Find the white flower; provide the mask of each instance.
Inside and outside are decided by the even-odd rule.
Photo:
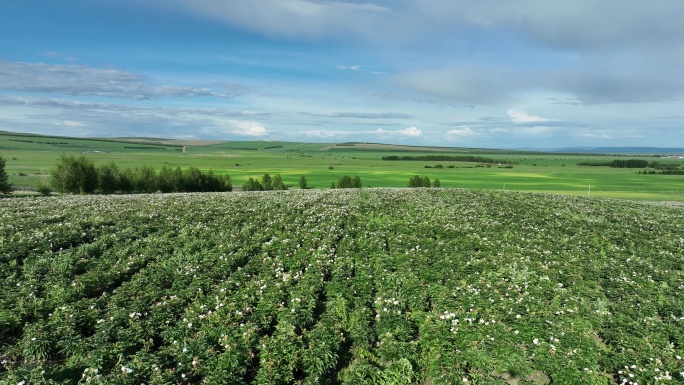
[[[536,345],[540,344],[539,343],[539,341],[536,337],[534,340],[533,338],[533,343]]]
[[[132,373],[133,370],[132,369],[125,366],[122,366],[121,369],[122,372],[126,374]]]

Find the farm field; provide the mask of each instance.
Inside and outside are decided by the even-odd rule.
[[[682,208],[608,199],[511,192],[452,189],[373,189],[285,191],[281,192],[40,197],[0,199],[0,383],[189,384],[633,384],[684,383],[684,225]]]
[[[182,152],[182,145],[197,142],[183,142],[158,139],[119,139],[115,140],[59,138],[0,133],[0,152],[6,160],[10,182],[20,189],[34,189],[39,181],[47,181],[49,173],[62,154],[84,155],[98,165],[112,161],[124,168],[133,168],[146,165],[159,169],[165,166],[186,168],[192,166],[219,174],[229,174],[237,188],[248,178],[260,178],[264,173],[281,174],[286,185],[297,187],[300,176],[306,176],[310,188],[327,188],[342,175],[359,175],[365,187],[406,187],[409,179],[415,175],[428,176],[431,180],[440,179],[442,187],[536,192],[618,198],[655,201],[684,201],[684,175],[637,175],[637,169],[618,169],[607,167],[579,167],[577,163],[591,161],[608,161],[625,155],[557,154],[457,148],[428,148],[386,145],[267,142],[262,141],[242,142],[201,142],[197,145],[188,145],[186,154]],[[383,161],[381,157],[389,155],[436,155],[474,155],[515,162],[511,168],[495,164],[488,166],[470,162]],[[661,161],[684,166],[684,159],[663,160],[652,156],[629,156],[635,158]],[[444,168],[435,168],[439,164]]]

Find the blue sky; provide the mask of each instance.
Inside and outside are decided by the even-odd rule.
[[[324,142],[357,141],[425,145],[501,148],[555,148],[573,146],[684,146],[684,22],[684,2],[673,0],[584,0],[562,1],[534,0],[250,0],[0,0],[0,130],[72,136],[127,136],[235,140],[274,140]]]

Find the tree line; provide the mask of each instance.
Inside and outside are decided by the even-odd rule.
[[[243,191],[259,191],[282,190],[287,190],[288,188],[283,184],[282,178],[280,174],[275,174],[272,178],[270,174],[266,173],[262,177],[261,181],[253,178],[248,178],[243,186]],[[304,178],[304,188],[306,188],[306,181]],[[302,184],[300,178],[300,186]]]
[[[673,163],[666,163],[654,161],[649,162],[648,160],[638,159],[616,159],[611,161],[593,162],[581,162],[576,164],[579,166],[601,166],[617,168],[652,168],[662,170],[676,170],[678,167],[678,165]]]
[[[337,182],[332,182],[330,188],[333,189],[356,188],[361,188],[362,186],[361,177],[357,176],[352,177],[347,175],[343,175],[345,176],[340,177]]]
[[[95,167],[93,162],[84,156],[77,158],[72,155],[62,155],[55,167],[51,170],[50,179],[51,186],[58,192],[76,194],[88,194],[99,193],[106,194],[117,193],[150,193],[161,192],[165,193],[178,192],[213,192],[232,191],[232,183],[230,177],[226,175],[216,175],[211,171],[204,173],[194,166],[183,170],[179,167],[173,168],[165,166],[158,172],[150,166],[143,166],[133,169],[127,168],[121,169],[113,162]]]
[[[477,156],[463,156],[441,155],[423,155],[421,156],[383,156],[381,160],[388,161],[449,161],[472,162],[480,163],[501,164],[513,164],[513,161]]]
[[[426,188],[433,187],[437,188],[441,187],[441,182],[439,179],[435,179],[431,184],[429,177],[425,176],[421,177],[421,176],[416,175],[410,178],[407,186],[411,188],[428,187]]]

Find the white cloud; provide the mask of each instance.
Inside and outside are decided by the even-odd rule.
[[[260,123],[252,121],[247,121],[232,120],[228,121],[230,126],[228,131],[234,134],[249,136],[266,136],[268,133],[268,131],[264,125]]]
[[[167,7],[176,6],[180,3],[185,8],[202,16],[214,19],[258,33],[273,36],[292,38],[317,39],[332,36],[345,38],[350,35],[370,38],[379,31],[378,24],[390,25],[391,20],[381,16],[392,12],[389,8],[369,3],[360,3],[340,1],[282,0],[260,0],[256,7],[253,2],[241,1],[207,0],[177,0],[173,1],[165,1]]]
[[[302,132],[297,133],[308,137],[323,138],[332,138],[345,136],[354,134],[355,133],[350,131],[332,130],[307,130]]]
[[[86,96],[97,96],[136,100],[153,99],[168,97],[192,97],[211,96],[228,98],[243,94],[246,90],[225,90],[228,92],[217,92],[207,87],[197,87],[162,85],[153,84],[149,79],[142,75],[118,69],[98,68],[80,65],[64,65],[10,61],[0,60],[0,90],[28,92],[54,93],[67,95]]]
[[[422,135],[422,130],[416,127],[410,127],[400,130],[386,130],[379,128],[371,133],[376,133],[384,136],[389,135],[394,135],[412,137],[418,137]]]
[[[66,120],[64,121],[55,123],[55,125],[59,126],[72,127],[83,127],[87,126],[85,123],[71,120]]]
[[[422,130],[416,127],[409,127],[402,130],[398,131],[399,134],[411,137],[418,137],[422,135]]]
[[[542,122],[557,121],[557,120],[545,118],[538,116],[530,115],[522,108],[511,108],[507,110],[508,117],[509,116],[513,122],[518,123],[529,123]]]
[[[448,136],[471,136],[475,134],[475,130],[474,132],[470,127],[466,126],[460,126],[460,127],[450,130],[447,133]]]

